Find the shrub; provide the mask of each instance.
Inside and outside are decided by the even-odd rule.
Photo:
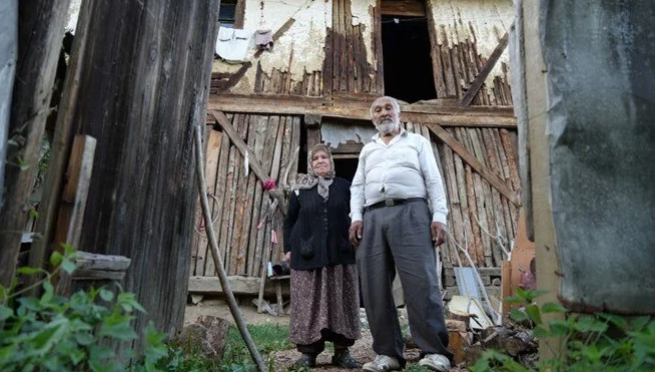
[[[653,318],[647,317],[636,317],[630,320],[616,315],[601,313],[590,315],[568,315],[565,320],[542,321],[542,315],[548,313],[565,313],[566,309],[558,303],[545,303],[541,308],[533,302],[542,292],[518,289],[517,295],[509,298],[509,302],[522,303],[525,311],[513,310],[510,315],[513,320],[519,322],[531,321],[535,325],[534,334],[538,339],[559,339],[559,345],[550,351],[555,357],[539,361],[534,369],[528,369],[510,357],[493,350],[487,350],[471,369],[476,372],[489,371],[570,371],[574,372],[601,371],[654,371],[654,347],[655,335]]]
[[[139,338],[130,323],[135,318],[134,312],[147,312],[137,301],[133,293],[125,292],[118,284],[113,291],[106,288],[91,289],[77,292],[69,297],[63,297],[55,294],[51,279],[62,270],[70,274],[75,270],[74,258],[76,252],[69,246],[64,246],[64,254],[55,251],[49,261],[55,269],[51,272],[42,269],[28,268],[19,268],[16,275],[31,275],[44,274],[44,278],[32,286],[21,290],[16,290],[17,277],[9,288],[0,286],[0,371],[56,371],[65,370],[120,371],[126,369],[119,361],[134,360],[129,369],[150,371],[155,370],[156,362],[168,354],[164,341],[165,334],[157,332],[151,322],[144,332],[146,347],[143,355],[134,355],[131,350],[124,350],[119,356],[110,345],[116,342],[130,342]],[[20,296],[36,286],[41,286],[44,292],[40,297]]]

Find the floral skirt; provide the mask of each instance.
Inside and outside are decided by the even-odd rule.
[[[356,264],[330,266],[312,270],[291,270],[291,300],[290,339],[294,344],[308,345],[321,340],[322,336],[321,331],[325,329],[353,340],[360,339],[359,308],[359,297],[358,278]]]

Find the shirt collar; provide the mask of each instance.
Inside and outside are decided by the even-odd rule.
[[[371,137],[374,142],[380,140],[382,141],[382,139],[380,139],[380,133],[377,133]],[[407,132],[404,128],[400,128],[400,132],[399,132],[398,136],[406,136],[407,134]]]

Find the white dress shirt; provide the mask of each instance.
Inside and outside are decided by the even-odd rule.
[[[351,186],[351,218],[353,222],[362,220],[364,207],[389,199],[403,199],[419,197],[430,200],[429,204],[433,212],[433,222],[439,222],[445,224],[448,211],[442,180],[430,142],[424,136],[402,130],[386,145],[378,134],[372,137],[373,141],[365,145],[359,156],[358,167]]]

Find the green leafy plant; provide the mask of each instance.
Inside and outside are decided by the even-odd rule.
[[[0,371],[56,371],[65,370],[118,371],[126,368],[116,361],[133,359],[130,369],[137,371],[154,371],[158,361],[167,356],[168,350],[164,342],[165,334],[157,332],[151,322],[147,327],[144,336],[147,347],[142,355],[132,355],[131,350],[119,354],[110,346],[112,342],[129,342],[139,338],[131,325],[135,312],[145,312],[133,293],[126,292],[118,285],[112,290],[105,288],[92,288],[87,291],[79,291],[68,297],[57,295],[51,282],[53,277],[61,272],[72,274],[75,269],[75,250],[69,246],[63,246],[63,253],[54,252],[49,260],[54,268],[52,272],[35,268],[18,268],[17,275],[41,275],[45,276],[33,285],[17,291],[18,278],[14,280],[9,288],[0,287]],[[44,289],[41,297],[21,296],[38,285]]]
[[[654,348],[655,335],[653,318],[647,317],[636,317],[630,320],[616,315],[601,313],[590,315],[582,315],[568,314],[564,320],[543,321],[543,315],[551,313],[566,313],[566,309],[558,303],[545,303],[540,307],[534,303],[535,299],[546,292],[517,289],[517,296],[507,298],[510,302],[523,304],[523,310],[512,310],[510,314],[511,319],[517,322],[531,322],[534,326],[533,333],[539,339],[556,339],[558,345],[549,351],[555,357],[544,360],[540,360],[534,368],[527,368],[509,356],[494,350],[486,350],[471,369],[476,372],[491,371],[508,371],[512,372],[541,371],[653,371],[655,366],[654,357]]]

